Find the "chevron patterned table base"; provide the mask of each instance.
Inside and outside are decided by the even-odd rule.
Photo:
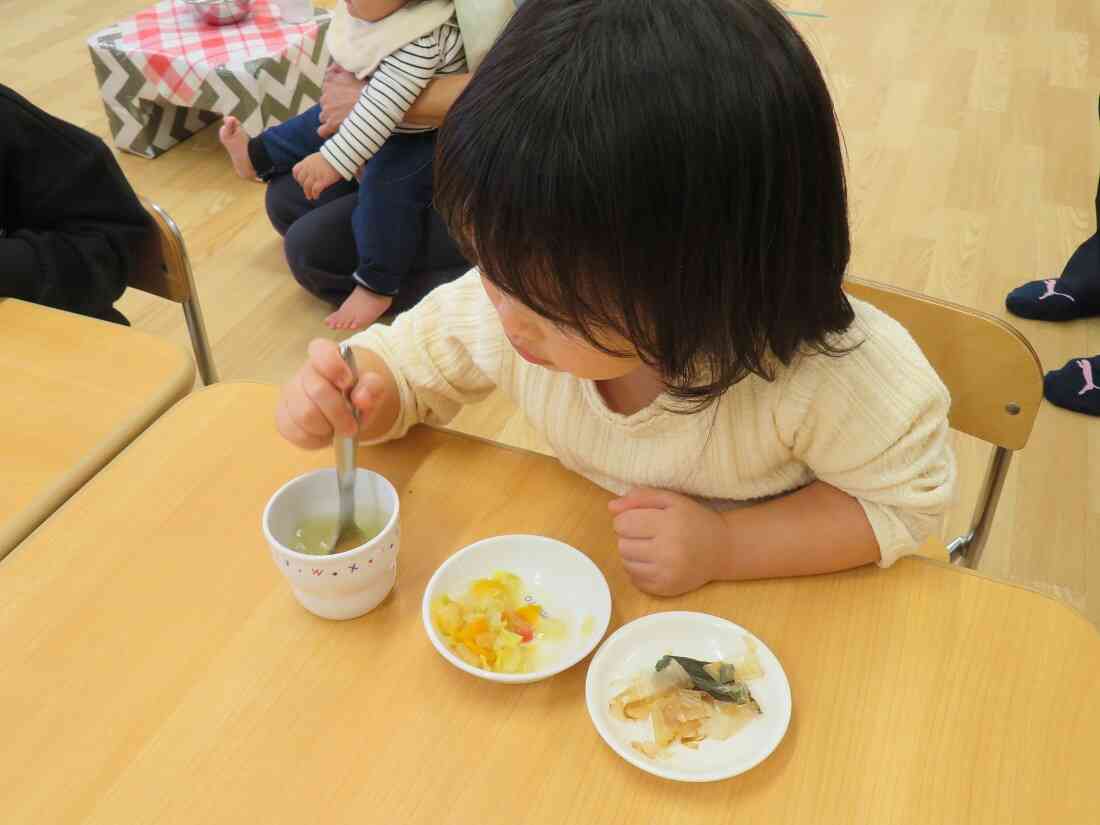
[[[242,67],[220,67],[209,73],[190,102],[185,106],[164,98],[144,75],[145,56],[139,52],[124,50],[117,45],[121,35],[116,25],[91,36],[88,43],[108,121],[116,146],[125,151],[151,158],[155,158],[226,114],[240,119],[245,131],[252,136],[309,108],[319,101],[326,67],[330,61],[325,37],[331,17],[326,11],[317,14],[318,34],[280,58],[262,58],[246,62]]]

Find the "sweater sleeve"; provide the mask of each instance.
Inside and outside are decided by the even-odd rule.
[[[351,345],[370,349],[382,359],[395,377],[400,395],[401,411],[392,429],[378,440],[383,441],[401,437],[416,423],[447,424],[463,406],[484,400],[496,386],[497,367],[506,350],[507,343],[497,317],[482,287],[476,269],[464,276],[433,291],[416,306],[398,317],[392,326],[376,325],[350,339]]]
[[[872,325],[856,322],[855,348],[843,356],[809,355],[785,387],[776,416],[780,437],[817,478],[848,493],[859,501],[879,543],[881,566],[889,566],[900,557],[915,551],[919,544],[939,529],[943,515],[955,496],[956,470],[947,419],[950,401],[947,390],[907,332],[893,320],[873,310],[877,317]]]
[[[434,75],[440,61],[440,45],[438,36],[431,34],[420,38],[382,60],[366,85],[357,102],[336,133],[321,146],[321,154],[347,180],[351,180],[357,171],[376,154],[404,119],[406,113]]]
[[[98,137],[48,115],[5,88],[0,87],[0,110],[7,125],[0,139],[0,172],[3,176],[7,208],[0,207],[0,223],[5,223],[0,241],[0,294],[78,312],[94,312],[110,306],[124,291],[131,268],[135,265],[135,247],[149,231],[148,218],[109,149]]]

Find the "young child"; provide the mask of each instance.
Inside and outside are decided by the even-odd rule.
[[[638,587],[657,594],[677,595],[716,580],[822,573],[875,562],[887,567],[933,532],[952,497],[956,474],[947,425],[949,395],[907,332],[889,317],[841,292],[849,245],[843,165],[834,111],[818,65],[792,26],[767,0],[526,0],[455,105],[438,136],[436,204],[479,268],[436,291],[389,328],[376,327],[353,338],[362,378],[355,387],[333,343],[314,341],[303,369],[284,387],[276,418],[281,434],[303,448],[320,448],[355,426],[344,392],[361,412],[364,441],[398,438],[417,422],[443,423],[497,387],[513,399],[566,465],[620,496],[610,507],[622,561]],[[714,500],[752,502],[744,507],[713,506]]]
[[[313,199],[342,178],[349,181],[361,173],[358,204],[351,218],[360,264],[349,276],[350,296],[325,322],[332,328],[357,329],[371,324],[389,308],[419,249],[427,210],[431,208],[434,129],[403,122],[406,111],[435,75],[465,72],[467,66],[451,0],[342,0],[335,10],[328,43],[335,63],[360,77],[371,77],[356,105],[335,134],[327,140],[318,137],[319,105],[249,140],[236,118],[227,117],[219,135],[240,176],[265,179],[291,170],[308,198]]]

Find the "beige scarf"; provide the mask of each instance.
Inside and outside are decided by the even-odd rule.
[[[361,79],[371,74],[382,60],[410,43],[447,23],[454,15],[454,3],[450,0],[423,0],[409,4],[381,20],[374,22],[363,21],[351,16],[343,0],[338,0],[326,38],[327,44],[334,62]]]
[[[517,4],[516,0],[454,0],[458,23],[462,34],[469,71],[475,70],[514,12]]]

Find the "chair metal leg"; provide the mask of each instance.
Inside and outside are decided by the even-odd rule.
[[[947,546],[951,563],[977,569],[990,527],[1004,484],[1012,458],[1012,451],[1003,447],[996,447],[989,464],[970,530],[968,533],[953,540]]]
[[[197,301],[193,297],[182,303],[186,322],[192,343],[199,374],[205,386],[218,382],[217,376],[200,307]]]

